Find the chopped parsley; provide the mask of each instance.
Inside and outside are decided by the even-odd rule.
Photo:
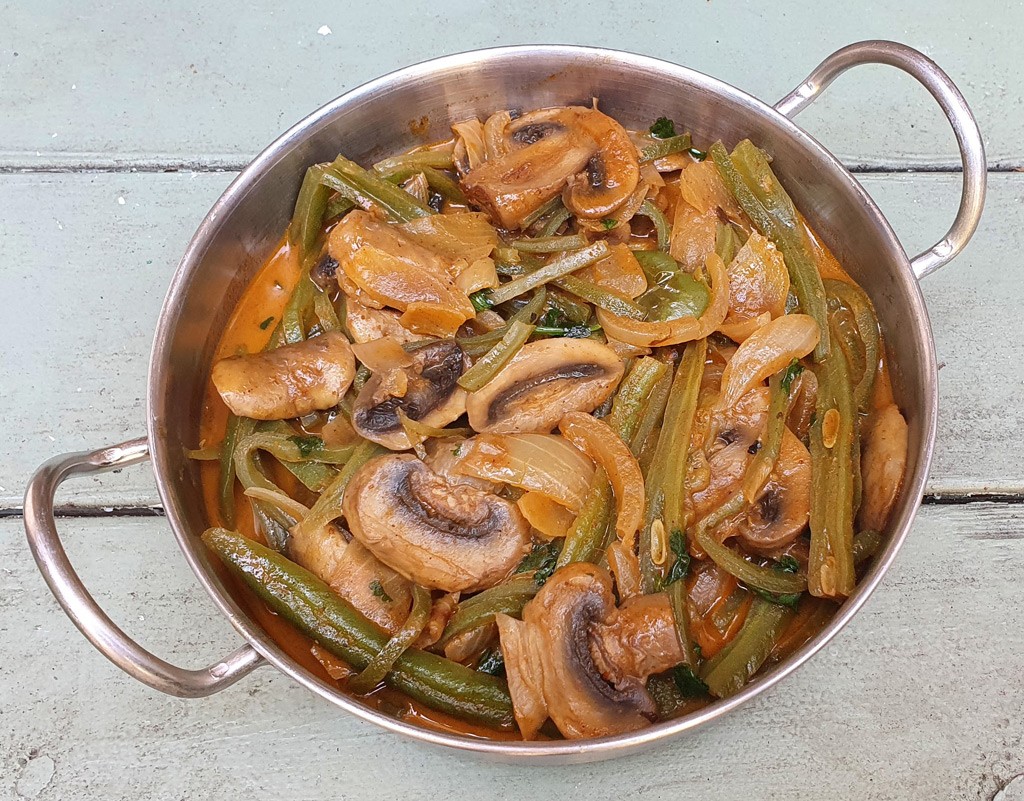
[[[288,440],[297,446],[301,458],[306,458],[323,449],[323,440],[317,436],[302,436],[296,435],[288,437]]]
[[[661,139],[666,139],[676,136],[674,121],[666,117],[659,117],[649,128],[650,133],[656,138]]]
[[[566,316],[562,310],[554,307],[547,310],[541,319],[539,323],[541,327],[562,328],[572,324],[572,321]]]
[[[699,162],[704,161],[707,157],[707,152],[691,147],[687,151],[691,156],[695,160]]]
[[[259,323],[259,328],[262,330],[266,330],[274,320],[276,318],[273,316],[271,316]]]
[[[457,457],[461,457],[461,452],[462,444],[460,443],[459,445],[452,449],[452,452],[453,456]]]
[[[752,588],[754,593],[765,600],[788,607],[795,608],[799,603],[804,593],[778,594],[770,593],[756,588]],[[792,556],[787,554],[779,558],[774,565],[774,570],[778,572],[794,574],[798,572],[800,566],[798,561]]]
[[[685,533],[679,529],[674,529],[671,534],[669,540],[670,549],[676,558],[665,579],[665,587],[686,577],[689,571],[691,558],[687,550]]]
[[[793,359],[789,366],[785,369],[781,382],[782,390],[788,395],[790,392],[793,381],[802,373],[804,369],[797,359]]]
[[[393,599],[391,597],[386,591],[381,583],[378,579],[375,579],[369,583],[369,587],[373,595],[387,603],[391,603]]]
[[[695,698],[707,696],[709,693],[708,688],[704,681],[697,676],[689,666],[683,665],[679,665],[671,672],[677,688],[682,695],[687,698]]]
[[[615,228],[618,224],[618,220],[611,218],[605,218],[602,220],[602,224],[605,230],[610,230]]]
[[[796,574],[799,570],[799,563],[796,558],[788,554],[781,556],[777,561],[777,569],[783,572]]]
[[[480,660],[476,668],[478,672],[484,673],[495,676],[501,676],[505,674],[505,664],[503,654],[500,649],[495,648],[485,651]]]
[[[493,308],[494,304],[491,299],[489,290],[484,289],[470,294],[469,297],[475,310],[478,312],[485,311]]]
[[[516,569],[515,573],[525,573],[533,571],[533,579],[539,585],[543,585],[555,570],[560,548],[559,542],[553,541],[548,543],[539,543],[534,545],[530,553],[525,556]]]

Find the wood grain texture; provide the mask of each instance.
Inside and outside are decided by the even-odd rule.
[[[231,174],[17,174],[0,176],[0,215],[6,231],[0,242],[0,274],[8,303],[7,314],[0,316],[0,340],[5,368],[20,380],[0,382],[0,409],[10,434],[0,445],[0,508],[19,507],[27,478],[42,459],[59,452],[101,447],[144,432],[145,381],[151,338],[161,301],[177,260],[209,205],[229,182]],[[1024,491],[1024,467],[1019,457],[1020,430],[1024,430],[1024,410],[1017,401],[1024,378],[1019,352],[1020,280],[1007,255],[1024,251],[1024,174],[993,175],[987,212],[976,239],[956,262],[924,283],[941,361],[939,438],[929,491],[938,494],[979,492],[1016,493]],[[956,175],[863,175],[865,182],[912,253],[931,244],[949,225],[960,187]],[[61,501],[96,506],[154,505],[158,501],[149,468],[142,467],[68,484]]]
[[[134,683],[92,650],[51,599],[27,552],[19,519],[0,520],[0,723],[0,798],[17,798],[20,792],[38,799],[191,799],[252,797],[302,799],[505,799],[774,799],[987,799],[1024,768],[1024,608],[1019,601],[1024,575],[1024,507],[978,503],[965,506],[924,508],[899,560],[865,608],[826,650],[782,684],[716,724],[646,754],[589,766],[522,769],[416,745],[348,717],[272,670],[264,668],[218,696],[193,702],[167,698]],[[194,580],[161,519],[76,519],[61,522],[70,553],[82,575],[117,622],[160,655],[191,667],[217,659],[239,641]]]
[[[993,167],[1024,164],[1024,110],[1019,90],[1019,33],[1024,25],[1024,8],[1017,2],[937,0],[922,10],[902,4],[832,4],[826,12],[813,0],[786,0],[780,3],[697,2],[641,5],[623,0],[569,0],[556,4],[511,4],[494,0],[453,0],[442,6],[398,0],[357,3],[318,2],[289,7],[265,0],[247,4],[244,14],[229,5],[181,0],[160,5],[111,0],[90,3],[87,10],[58,0],[0,2],[0,119],[5,120],[0,165],[10,167],[241,166],[291,124],[348,89],[397,68],[443,54],[496,45],[541,42],[604,46],[652,55],[714,75],[771,103],[788,93],[824,56],[850,42],[870,38],[900,39],[925,51],[953,76],[976,111],[986,138]],[[959,166],[949,128],[926,91],[887,67],[867,67],[845,76],[800,122],[850,165],[874,167]]]

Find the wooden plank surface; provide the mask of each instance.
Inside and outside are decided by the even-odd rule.
[[[8,310],[0,319],[0,334],[10,372],[22,380],[0,382],[0,409],[10,433],[0,446],[0,508],[19,507],[27,476],[42,459],[63,451],[100,447],[144,433],[145,380],[152,333],[163,295],[179,255],[207,209],[232,177],[226,173],[178,174],[85,173],[0,175],[0,216],[5,226],[0,252]],[[940,494],[982,492],[1011,494],[1024,491],[1024,468],[1018,454],[1024,411],[1017,401],[1024,377],[1019,351],[1020,278],[1007,259],[1024,248],[1024,174],[993,174],[987,212],[976,239],[956,262],[924,283],[942,367],[939,438],[929,491]],[[958,175],[891,174],[861,176],[912,253],[931,244],[948,227],[959,191]],[[152,478],[146,466],[67,485],[64,501],[94,506],[150,505],[158,502]]]
[[[27,552],[19,519],[0,520],[0,743],[0,798],[91,799],[323,798],[450,799],[723,799],[987,799],[1024,769],[1024,612],[1020,602],[1024,573],[1024,507],[1013,505],[925,506],[893,570],[865,608],[823,653],[776,688],[718,723],[645,754],[595,765],[523,769],[413,744],[352,719],[267,667],[211,699],[186,701],[160,696],[119,673],[87,644],[51,599]],[[162,519],[61,520],[70,553],[81,574],[116,621],[158,654],[188,667],[204,664],[234,648],[238,640],[186,567]]]
[[[992,166],[1012,167],[1024,164],[1024,120],[1019,89],[1019,35],[1024,25],[1024,6],[1018,2],[937,0],[917,7],[896,3],[830,4],[827,11],[811,0],[772,3],[697,2],[644,5],[618,0],[525,4],[468,0],[432,5],[386,0],[369,3],[319,3],[288,6],[265,0],[247,4],[243,13],[230,4],[193,2],[145,4],[105,0],[84,6],[53,0],[0,2],[0,119],[4,120],[0,165],[15,167],[242,165],[288,126],[346,90],[393,69],[442,54],[502,44],[548,42],[604,46],[652,55],[714,75],[772,103],[794,87],[824,56],[847,43],[868,38],[896,38],[923,49],[956,79],[982,122]],[[845,76],[801,122],[849,164],[869,167],[958,166],[949,128],[925,91],[889,68],[869,67]]]

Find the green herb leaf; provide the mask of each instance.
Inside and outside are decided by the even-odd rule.
[[[778,559],[776,568],[782,572],[793,573],[797,573],[800,566],[798,560],[794,557],[788,554],[782,556]]]
[[[689,666],[681,665],[675,668],[672,673],[675,683],[680,693],[687,698],[697,698],[706,696],[709,694],[707,685],[697,676]]]
[[[649,131],[655,138],[664,139],[676,136],[676,130],[673,120],[666,117],[659,117],[654,124],[650,126]]]
[[[751,588],[755,594],[767,601],[792,608],[795,608],[799,603],[804,593],[780,594],[775,594],[763,591],[756,588]],[[799,562],[793,557],[787,554],[779,558],[774,566],[774,570],[778,572],[794,574],[798,572],[800,567]]]
[[[288,440],[296,445],[302,458],[307,458],[318,451],[322,450],[324,444],[322,439],[317,436],[302,436],[296,435],[288,437]]]
[[[530,553],[526,555],[516,569],[515,573],[523,573],[534,571],[533,578],[538,585],[543,585],[554,572],[560,550],[560,545],[556,540],[548,543],[539,543],[534,545]]]
[[[486,289],[482,289],[469,295],[469,297],[475,310],[479,312],[491,309],[494,305],[490,298],[490,291]]]
[[[688,149],[688,153],[697,161],[700,162],[704,161],[707,157],[707,152],[692,147]]]
[[[788,395],[790,392],[793,381],[802,373],[804,369],[797,359],[793,359],[789,366],[785,369],[781,383],[783,391]]]
[[[685,578],[688,574],[691,562],[691,558],[687,549],[685,533],[678,529],[673,529],[670,535],[669,542],[670,549],[676,558],[664,580],[664,588],[677,581]]]
[[[577,324],[564,327],[538,326],[534,329],[533,334],[538,336],[551,337],[587,338],[601,329],[601,325],[587,325]]]
[[[611,218],[606,218],[602,220],[602,224],[605,230],[610,230],[615,228],[618,224],[618,220]]]
[[[275,318],[274,316],[270,316],[264,320],[258,325],[261,330],[266,330],[274,320]]]
[[[391,603],[393,599],[391,597],[386,591],[378,579],[375,579],[369,583],[369,587],[373,595],[387,603]]]
[[[505,675],[505,663],[502,651],[496,648],[485,651],[480,660],[476,668],[478,672],[484,673],[495,676],[501,676]]]

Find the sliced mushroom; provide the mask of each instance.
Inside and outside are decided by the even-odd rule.
[[[862,447],[863,501],[858,517],[858,522],[863,528],[884,531],[902,486],[906,470],[909,434],[909,428],[905,419],[895,404],[890,404],[876,412],[874,421],[868,432]]]
[[[332,230],[328,242],[329,253],[349,281],[375,302],[404,312],[402,323],[408,328],[419,333],[440,336],[452,336],[463,322],[473,317],[475,312],[468,296],[456,287],[450,267],[439,255],[417,243],[401,230],[361,210],[350,211]]]
[[[458,344],[453,341],[438,341],[417,349],[413,354],[413,365],[397,371],[403,375],[401,382],[386,373],[375,374],[366,382],[355,401],[352,414],[353,427],[361,436],[393,450],[406,450],[412,445],[398,416],[399,409],[412,420],[440,428],[454,420],[466,411],[466,392],[457,385],[457,380],[469,366],[468,358]],[[396,386],[404,389],[398,397]]]
[[[554,338],[526,344],[491,381],[468,397],[466,407],[470,424],[476,431],[499,433],[530,432],[550,432],[567,411],[591,412],[610,396],[624,372],[623,364],[611,348],[595,340]]]
[[[514,504],[494,494],[470,486],[451,483],[410,454],[389,454],[367,462],[353,477],[343,499],[343,512],[353,535],[383,563],[421,586],[448,591],[475,591],[491,587],[507,576],[529,550],[531,543],[529,526]]]
[[[637,151],[624,128],[612,118],[593,109],[580,109],[576,118],[578,126],[598,144],[598,150],[587,162],[586,169],[571,180],[563,196],[564,205],[578,217],[586,219],[602,219],[612,214],[627,201],[637,188],[640,174]]]
[[[669,670],[684,661],[685,655],[680,645],[673,612],[667,594],[663,593],[636,596],[624,602],[606,622],[594,628],[591,638],[591,653],[602,676],[610,682],[617,685],[630,677],[643,680],[651,675]]]
[[[566,738],[597,737],[634,731],[650,724],[656,717],[655,706],[641,678],[624,674],[613,684],[606,680],[594,658],[594,632],[612,623],[617,616],[612,589],[612,578],[605,569],[588,563],[573,563],[555,572],[533,600],[525,606],[521,625],[499,619],[499,628],[515,713],[524,737],[532,737],[547,714]]]
[[[228,408],[236,415],[261,420],[277,420],[303,416],[311,412],[331,408],[340,401],[351,384],[355,374],[355,361],[349,342],[342,333],[329,332],[320,336],[265,352],[235,356],[220,360],[213,367],[211,379]]]

